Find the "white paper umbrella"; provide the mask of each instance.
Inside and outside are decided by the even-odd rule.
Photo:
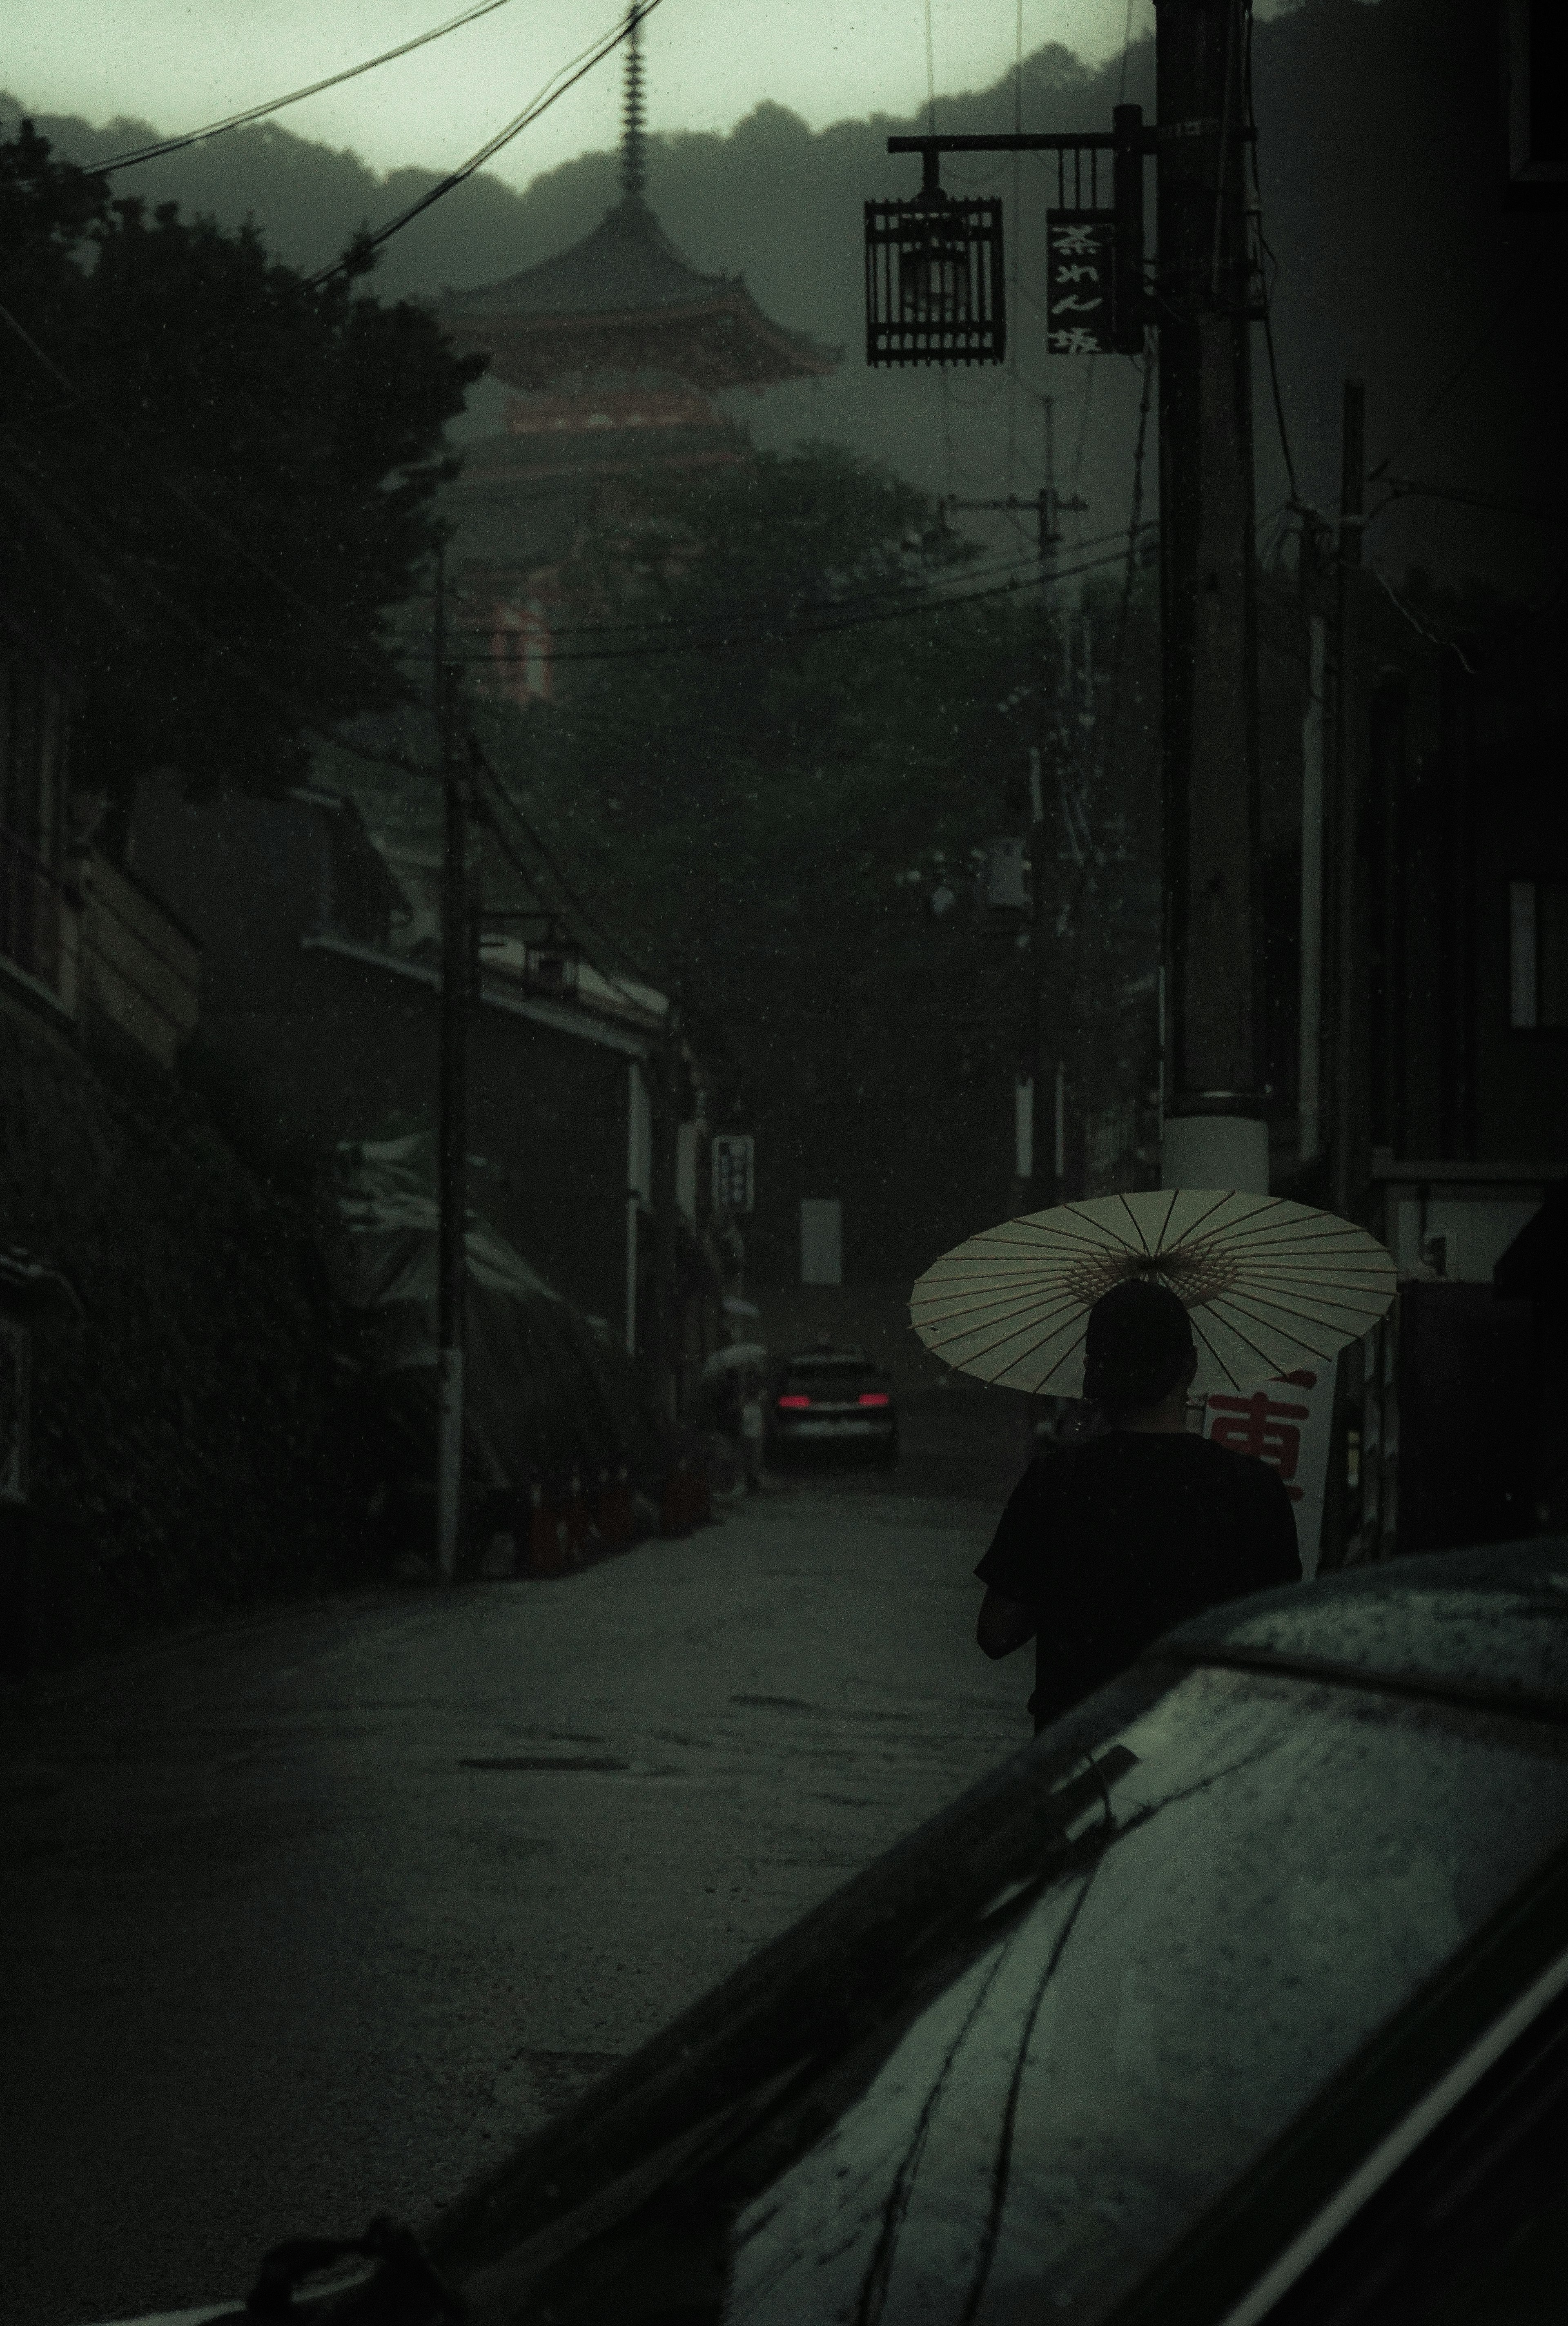
[[[989,1382],[1038,1394],[1082,1396],[1086,1320],[1096,1300],[1119,1282],[1139,1276],[1174,1289],[1190,1311],[1199,1364],[1192,1394],[1249,1390],[1307,1364],[1320,1367],[1385,1316],[1396,1289],[1396,1266],[1386,1250],[1360,1228],[1331,1214],[1280,1198],[1224,1191],[1164,1190],[1092,1199],[1007,1221],[975,1236],[938,1260],[914,1287],[911,1322],[927,1348],[954,1368]]]
[[[710,1382],[730,1371],[765,1364],[768,1354],[766,1347],[756,1344],[737,1343],[724,1345],[712,1353],[704,1362],[700,1377],[703,1382]]]

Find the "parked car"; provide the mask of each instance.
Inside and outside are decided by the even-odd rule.
[[[839,1892],[468,2189],[359,2290],[290,2313],[341,2326],[428,2326],[442,2313],[425,2269],[463,2299],[469,2326],[1003,2326],[1057,2317],[1097,2326],[1533,2326],[1563,2316],[1568,2271],[1568,1540],[1394,1562],[1233,1604],[1183,1627]]]
[[[767,1403],[769,1451],[774,1456],[845,1453],[865,1456],[885,1465],[897,1460],[898,1420],[890,1372],[873,1364],[858,1347],[835,1348],[829,1340],[785,1357],[775,1370]]]

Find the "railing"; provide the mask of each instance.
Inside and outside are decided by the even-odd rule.
[[[73,964],[74,903],[59,874],[17,835],[0,825],[0,955],[69,1004],[67,967]]]

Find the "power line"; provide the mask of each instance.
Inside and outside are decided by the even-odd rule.
[[[660,4],[662,0],[642,0],[642,5],[608,35],[603,36],[559,70],[520,114],[473,153],[467,160],[379,229],[358,239],[347,255],[304,280],[312,287],[346,270],[357,268],[371,254],[431,207],[463,183],[620,46]]]
[[[1153,349],[1146,349],[1134,458],[1132,498],[1124,574],[1113,652],[1111,697],[1103,752],[1096,754],[1100,773],[1109,765],[1115,745],[1124,661],[1140,533],[1146,529],[1140,518],[1146,444],[1155,370]]]
[[[552,662],[589,662],[624,659],[645,660],[692,652],[731,651],[761,646],[786,645],[798,638],[830,636],[881,622],[925,614],[935,614],[1066,579],[1118,563],[1123,553],[1119,551],[1066,568],[1041,572],[1036,559],[1027,562],[1034,568],[991,587],[857,615],[840,622],[792,626],[740,635],[698,637],[638,647],[575,650],[549,656]],[[508,662],[518,656],[489,655],[469,657],[475,664]]]
[[[1086,383],[1079,432],[1070,479],[1070,499],[1080,499],[1080,487],[1089,427],[1093,387],[1095,383],[1098,355],[1091,353],[1086,362]]]
[[[1516,302],[1516,294],[1511,288],[1501,298],[1474,341],[1445,379],[1435,396],[1414,423],[1384,455],[1378,464],[1369,471],[1369,482],[1381,478],[1390,463],[1427,425],[1467,372],[1476,358],[1489,342],[1498,322]]]
[[[820,613],[889,600],[912,605],[927,602],[929,582],[894,583],[860,591],[849,592],[819,601],[812,610]],[[548,625],[553,637],[645,633],[664,627],[682,627],[656,617],[622,621]],[[991,563],[956,570],[951,577],[951,583],[976,582],[1031,570],[1038,563],[1039,549],[1033,545],[1027,556],[1007,557]],[[1079,552],[1126,538],[1127,527],[1119,527],[1076,544]],[[490,636],[498,624],[457,624],[452,634],[461,636]],[[1156,519],[1140,521],[1145,530],[1157,524]],[[534,570],[524,565],[518,569],[525,572]]]
[[[923,0],[923,18],[924,45],[927,81],[928,126],[931,132],[935,133],[936,118],[932,19],[932,0]]]
[[[1005,480],[1005,497],[1011,498],[1015,490],[1019,385],[1017,332],[1014,331],[1008,362]],[[1008,290],[1016,302],[1020,273],[1022,227],[1021,175],[1022,150],[1012,155],[1012,190],[1014,221],[1012,263],[1009,272]],[[1024,0],[1016,0],[1016,50],[1014,80],[1014,135],[1022,135],[1022,77],[1024,23]]]
[[[1299,489],[1285,412],[1271,320],[1273,281],[1277,278],[1278,264],[1264,233],[1262,223],[1262,200],[1257,155],[1258,142],[1254,103],[1253,64],[1253,13],[1250,0],[1247,0],[1243,54],[1244,90],[1247,126],[1249,131],[1250,163],[1257,208],[1258,243],[1276,270],[1274,279],[1266,278],[1263,284],[1262,316],[1273,405],[1292,504],[1299,504]]]
[[[467,740],[469,756],[475,767],[521,827],[574,913],[621,962],[629,973],[642,982],[645,973],[621,944],[598,921],[564,876],[552,852],[490,762],[477,737],[469,730]],[[589,955],[591,964],[623,993],[614,976]],[[489,817],[490,827],[507,853],[505,838]],[[525,881],[530,878],[514,856],[510,859]]]
[[[253,124],[312,96],[345,83],[414,51],[509,5],[511,0],[478,0],[477,4],[431,29],[376,56],[275,98],[207,125],[203,128],[135,149],[88,168],[88,175],[104,175],[162,157],[204,143],[232,129]]]
[[[1125,102],[1127,79],[1132,25],[1136,0],[1127,0],[1118,97],[1118,104]]]

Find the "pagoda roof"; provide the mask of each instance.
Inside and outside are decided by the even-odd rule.
[[[654,369],[671,374],[710,390],[825,376],[835,368],[841,353],[772,321],[759,309],[739,276],[700,274],[675,248],[642,198],[633,194],[614,207],[580,242],[515,275],[487,286],[442,293],[438,310],[441,324],[461,349],[486,352],[494,376],[522,389],[544,387],[565,374]]]

